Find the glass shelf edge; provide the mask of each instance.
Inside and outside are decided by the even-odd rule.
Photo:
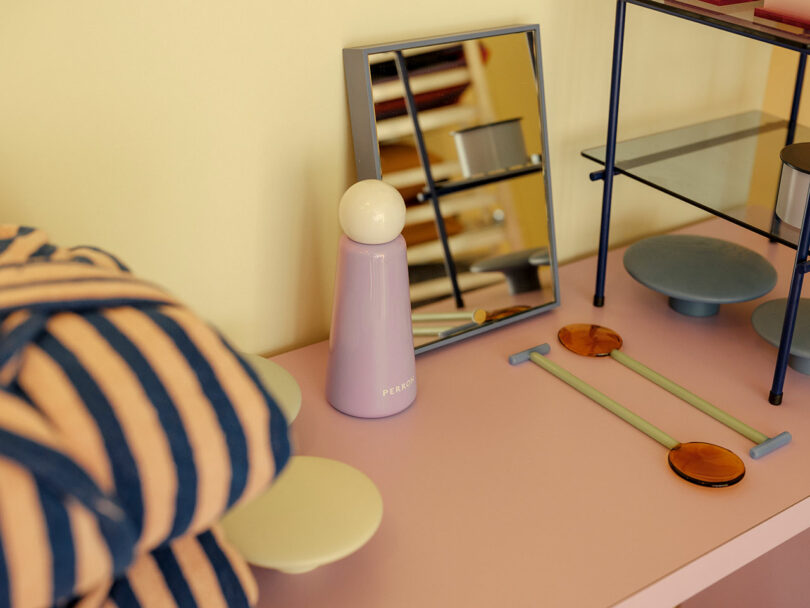
[[[798,248],[797,243],[789,240],[781,236],[747,223],[739,218],[723,213],[717,209],[690,199],[678,193],[638,176],[624,171],[618,167],[614,167],[614,176],[623,175],[643,184],[651,188],[668,195],[718,217],[778,243],[794,249]],[[584,151],[580,153],[584,158],[593,161],[602,166],[606,166],[604,161],[588,155]]]
[[[639,175],[637,171],[644,171],[645,165],[638,165],[628,169],[622,168],[622,163],[633,163],[637,158],[629,158],[614,164],[614,175],[623,175],[693,206],[783,245],[797,249],[798,230],[791,227],[786,228],[787,234],[773,231],[766,226],[768,216],[774,216],[776,193],[775,191],[771,202],[764,204],[748,203],[729,208],[723,208],[679,192],[668,186],[672,184],[659,183],[644,175]],[[754,111],[702,122],[630,139],[617,143],[617,157],[621,157],[622,144],[636,145],[647,140],[653,142],[657,138],[663,139],[669,134],[673,134],[700,126],[706,126],[743,117],[747,114],[757,114],[760,118],[762,127],[770,127],[775,130],[786,133],[786,128],[781,127],[774,129],[775,122],[785,122],[781,119],[763,112]],[[597,146],[580,151],[583,157],[605,167],[605,146]],[[699,172],[685,173],[686,169],[672,172],[675,176],[687,174],[701,180]],[[748,215],[760,215],[758,223],[756,217],[747,219],[741,216]],[[681,141],[675,147],[690,147]],[[731,145],[746,145],[746,139],[742,139],[740,143]],[[659,142],[655,144],[666,150],[666,145]],[[740,217],[732,213],[736,210],[740,211]],[[807,135],[806,127],[800,127]],[[677,154],[670,158],[678,159]]]

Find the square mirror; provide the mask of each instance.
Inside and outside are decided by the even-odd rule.
[[[539,32],[538,25],[524,25],[386,44],[344,49],[344,64],[358,179],[381,179],[399,190],[407,205],[405,229],[415,346],[417,354],[538,314],[559,305],[559,294]]]

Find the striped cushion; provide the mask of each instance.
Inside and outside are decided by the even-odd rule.
[[[276,403],[251,368],[218,333],[158,287],[134,277],[116,258],[92,248],[63,249],[52,245],[40,230],[0,225],[0,606],[48,606],[70,597],[98,605],[111,587],[110,601],[120,606],[167,606],[157,584],[150,583],[158,574],[178,605],[239,605],[234,593],[246,601],[244,568],[209,528],[229,506],[261,491],[285,464],[290,452],[286,424]],[[179,582],[192,572],[199,572],[200,581]]]

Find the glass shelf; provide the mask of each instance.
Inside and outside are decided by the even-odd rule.
[[[542,172],[542,162],[539,158],[527,164],[509,169],[471,177],[464,179],[440,182],[436,182],[435,186],[437,197],[445,196],[450,194],[467,190],[509,179],[519,177],[530,174]],[[420,202],[424,202],[430,199],[430,191],[426,187],[417,197]]]
[[[779,153],[786,143],[787,121],[759,111],[745,113],[616,143],[616,174],[622,174],[753,231],[796,249],[799,229],[780,222],[774,213],[781,167]],[[583,150],[582,156],[605,165],[605,146]],[[810,129],[797,125],[795,141],[810,141]]]
[[[785,46],[797,50],[810,49],[810,32],[798,33],[791,31],[789,26],[755,16],[753,11],[757,8],[764,8],[761,0],[721,6],[698,0],[626,0],[629,4],[633,4],[723,29],[781,46]]]

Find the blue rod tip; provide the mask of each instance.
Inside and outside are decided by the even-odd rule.
[[[758,459],[789,443],[792,438],[789,432],[785,431],[751,448],[748,454],[754,459]]]

